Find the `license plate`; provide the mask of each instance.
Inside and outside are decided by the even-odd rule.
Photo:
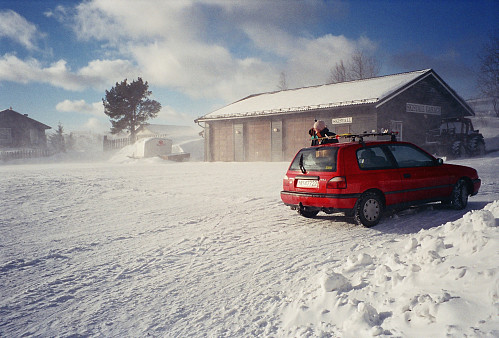
[[[317,188],[318,186],[318,181],[316,180],[298,180],[297,183],[297,187],[302,188]]]

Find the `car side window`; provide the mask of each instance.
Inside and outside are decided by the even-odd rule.
[[[411,146],[409,145],[401,144],[399,145],[389,145],[388,147],[395,159],[399,167],[402,168],[417,167],[434,166],[435,164],[434,158],[420,149]]]
[[[361,148],[357,150],[356,154],[359,167],[364,170],[377,169],[386,169],[392,167],[392,165],[390,161],[381,147],[375,146],[373,147]]]

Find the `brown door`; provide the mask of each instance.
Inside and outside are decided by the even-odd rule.
[[[310,118],[298,118],[294,117],[283,120],[283,146],[284,160],[287,161],[291,160],[295,155],[297,151],[304,147],[310,146],[311,142],[310,136],[308,132],[313,126],[314,120]]]
[[[269,120],[255,120],[257,121],[252,121],[247,124],[247,138],[246,157],[247,161],[271,161],[271,124]]]
[[[233,131],[233,127],[231,122],[220,122],[211,124],[210,128],[211,138],[211,161],[234,161],[234,148]]]

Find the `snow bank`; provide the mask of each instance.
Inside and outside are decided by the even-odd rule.
[[[499,238],[498,234],[499,200],[487,205],[484,209],[468,212],[460,219],[429,230],[422,230],[399,241],[389,241],[347,258],[339,265],[324,268],[309,280],[307,287],[299,292],[299,296],[285,309],[283,316],[285,335],[296,336],[308,335],[319,336],[330,334],[346,337],[365,337],[383,335],[414,337],[455,335],[464,336],[499,337]]]

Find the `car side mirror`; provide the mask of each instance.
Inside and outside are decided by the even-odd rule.
[[[442,165],[444,162],[442,158],[438,158],[437,160],[437,164],[440,165]]]

